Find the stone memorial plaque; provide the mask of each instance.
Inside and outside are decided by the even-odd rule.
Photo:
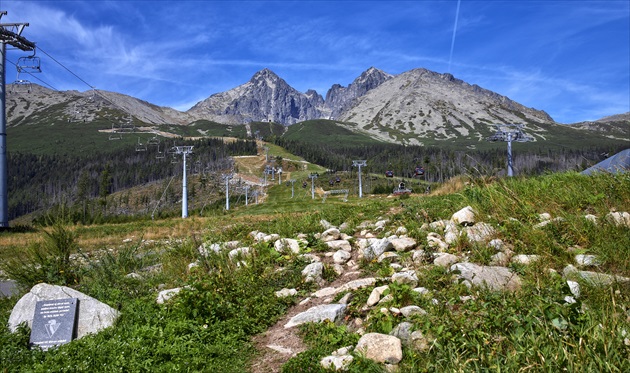
[[[49,348],[70,342],[76,335],[77,313],[79,300],[75,298],[37,301],[31,329],[30,342],[31,347],[38,346],[44,350],[48,350]]]

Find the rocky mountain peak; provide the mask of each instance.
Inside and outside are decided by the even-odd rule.
[[[268,68],[266,68],[257,72],[256,72],[250,80],[250,82],[256,85],[266,84],[267,86],[272,87],[279,83],[279,82],[284,84],[288,86],[288,84],[276,74]]]
[[[325,106],[331,112],[330,117],[336,118],[353,104],[356,99],[364,95],[369,91],[376,88],[384,82],[392,78],[393,76],[373,67],[365,71],[346,88],[338,84],[333,85],[326,94]]]
[[[271,70],[266,68],[254,74],[250,81],[229,91],[213,95],[195,105],[188,113],[199,119],[207,119],[229,124],[239,124],[254,121],[271,121],[288,125],[314,118],[322,117],[322,112],[319,107],[323,104],[323,98],[314,91],[302,93],[293,88]]]

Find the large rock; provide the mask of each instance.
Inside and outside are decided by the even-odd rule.
[[[112,326],[121,313],[106,304],[68,287],[42,283],[36,285],[16,303],[9,318],[8,325],[11,332],[15,332],[20,324],[26,322],[31,328],[37,301],[73,298],[79,299],[77,330],[77,339],[89,334],[94,334],[105,328]]]
[[[410,251],[414,249],[417,243],[416,242],[413,238],[403,237],[399,238],[395,238],[390,241],[394,249],[398,252],[403,252]]]
[[[606,286],[610,285],[614,283],[621,283],[630,284],[630,278],[620,276],[616,275],[611,275],[603,273],[590,271],[581,271],[571,265],[567,265],[563,270],[563,273],[566,278],[572,280],[583,280],[591,285],[596,286]]]
[[[340,233],[339,229],[333,227],[328,229],[323,232],[322,231],[321,238],[320,236],[321,241],[326,242],[338,240],[340,237]]]
[[[351,281],[337,288],[337,293],[340,293],[346,291],[353,291],[362,288],[368,287],[373,285],[377,282],[376,278],[364,278]]]
[[[367,358],[379,363],[398,364],[402,359],[402,346],[401,341],[398,337],[377,333],[367,333],[361,337],[356,346],[355,351],[363,354]]]
[[[175,288],[163,290],[159,292],[156,301],[157,304],[163,304],[165,303],[177,295],[183,289],[180,287],[176,288]]]
[[[383,285],[385,286],[376,287],[373,289],[366,303],[370,307],[375,305],[378,304],[381,299],[382,294],[390,287],[387,285]]]
[[[610,212],[610,213],[606,215],[606,219],[614,224],[618,226],[625,226],[630,228],[630,213],[626,212]]]
[[[451,220],[456,223],[465,226],[475,225],[476,221],[475,217],[476,213],[474,211],[471,206],[467,206],[452,215]]]
[[[325,304],[323,305],[315,306],[291,318],[287,324],[283,327],[286,329],[309,322],[323,322],[324,320],[328,320],[335,322],[345,314],[346,306],[345,304]]]
[[[410,286],[411,288],[415,288],[418,284],[418,278],[416,272],[412,270],[410,271],[405,271],[396,273],[391,276],[391,281],[400,284],[406,284]]]
[[[337,250],[343,250],[349,252],[353,251],[350,242],[346,240],[332,240],[334,241],[330,241],[326,242],[327,246],[332,249]]]
[[[348,252],[343,250],[339,250],[333,255],[333,259],[334,263],[339,264],[344,264],[349,261],[352,257],[352,255]]]
[[[472,226],[464,228],[470,242],[487,242],[491,240],[496,233],[495,229],[490,225],[484,222],[480,222]]]
[[[437,233],[433,232],[430,232],[427,236],[427,244],[429,247],[437,249],[438,252],[443,252],[448,249],[449,245],[445,242],[443,241],[441,236]]]
[[[460,260],[458,256],[452,254],[446,253],[438,253],[435,258],[433,264],[439,266],[446,268],[450,267],[451,265],[456,263]]]
[[[300,248],[299,241],[295,239],[286,238],[282,238],[274,242],[274,247],[277,252],[282,253],[292,253],[296,254],[300,252]]]
[[[506,290],[515,291],[519,289],[521,285],[520,277],[505,267],[495,266],[482,266],[472,263],[457,263],[450,267],[450,271],[459,271],[458,277],[468,281],[473,285],[484,287],[494,290]]]
[[[374,242],[369,246],[363,250],[363,255],[365,259],[372,260],[377,258],[386,251],[390,251],[394,248],[390,240],[386,238],[383,238]]]
[[[324,268],[323,263],[319,262],[315,262],[308,265],[303,269],[301,273],[305,280],[305,282],[313,282],[318,283],[322,281],[323,270]]]

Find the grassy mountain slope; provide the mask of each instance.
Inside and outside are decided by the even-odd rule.
[[[374,143],[381,143],[366,135],[352,131],[337,121],[325,120],[311,120],[309,121],[301,122],[288,127],[286,132],[282,137],[288,140],[300,141],[311,144],[325,144],[332,147],[353,146],[368,146]]]
[[[339,227],[344,222],[356,245],[361,230],[368,229],[378,237],[386,237],[403,225],[425,254],[420,264],[413,262],[411,253],[399,252],[399,264],[412,269],[429,294],[424,297],[406,285],[394,285],[384,280],[396,270],[386,261],[358,261],[360,276],[382,278],[376,285],[388,285],[392,300],[372,308],[364,308],[372,288],[354,290],[345,318],[337,323],[310,324],[302,328],[281,329],[283,335],[294,334],[303,339],[306,350],[280,365],[267,366],[268,371],[298,372],[303,371],[323,372],[318,361],[340,347],[355,345],[360,335],[355,332],[358,318],[364,331],[386,334],[404,320],[423,335],[426,344],[404,347],[399,372],[494,370],[498,366],[509,372],[523,369],[622,372],[630,370],[630,285],[618,281],[599,287],[577,278],[582,290],[573,303],[566,300],[571,293],[562,272],[567,264],[575,264],[575,254],[594,254],[601,262],[591,271],[630,277],[630,228],[611,223],[604,218],[611,210],[628,211],[630,204],[630,179],[624,175],[585,176],[566,172],[530,178],[480,179],[450,184],[454,192],[430,196],[414,195],[404,198],[352,198],[346,203],[332,196],[323,203],[320,193],[314,201],[308,197],[292,198],[288,185],[273,185],[264,204],[241,207],[212,216],[91,226],[58,226],[48,232],[76,239],[83,254],[71,256],[78,259],[59,268],[54,260],[45,260],[41,266],[20,267],[9,247],[18,249],[21,259],[28,262],[30,253],[40,247],[44,258],[54,258],[55,249],[74,248],[48,241],[38,244],[43,231],[0,233],[3,269],[28,286],[43,280],[67,284],[120,309],[123,315],[115,327],[44,353],[28,349],[28,329],[11,334],[4,325],[17,298],[0,299],[0,365],[9,371],[182,370],[236,372],[256,371],[270,349],[256,343],[256,337],[295,310],[295,306],[319,287],[303,281],[300,273],[308,262],[298,255],[277,253],[270,243],[255,242],[248,232],[257,231],[293,238],[302,232],[307,238],[300,252],[319,255],[324,262],[324,286],[343,284],[344,276],[336,276],[327,253],[334,253],[315,235],[322,232],[321,218]],[[516,254],[535,254],[541,258],[536,265],[512,264],[508,267],[520,276],[523,286],[516,293],[469,288],[453,280],[453,274],[430,262],[437,251],[427,243],[428,229],[424,224],[450,218],[454,212],[470,204],[481,219],[496,228],[496,235]],[[488,264],[496,249],[458,239],[446,251],[464,260],[482,265]],[[254,255],[242,257],[240,264],[228,257],[227,252],[202,258],[196,248],[202,243],[220,243],[235,240],[251,248]],[[154,303],[160,283],[167,287],[190,286],[164,306]],[[354,352],[350,372],[385,371],[383,367]],[[406,318],[392,311],[382,312],[380,308],[399,309],[413,303],[427,312]],[[299,293],[289,298],[276,298],[274,291],[294,287]],[[543,211],[558,219],[543,227],[535,228]],[[383,232],[361,223],[388,219]],[[596,225],[583,217],[587,213],[598,217]],[[125,277],[130,272],[139,273],[140,279]],[[198,267],[186,270],[193,261]]]

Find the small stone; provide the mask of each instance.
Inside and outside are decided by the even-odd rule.
[[[354,360],[354,357],[351,355],[343,355],[337,356],[331,355],[333,356],[327,356],[323,358],[320,362],[320,364],[324,369],[338,371],[346,371]]]
[[[416,315],[423,315],[427,314],[427,312],[418,306],[412,305],[401,308],[400,311],[404,317],[410,317]]]
[[[317,298],[322,298],[330,296],[336,294],[336,291],[337,289],[333,287],[328,287],[317,290],[315,293],[312,294],[312,295]]]
[[[455,255],[447,253],[438,253],[435,259],[434,260],[433,264],[439,266],[446,268],[450,267],[451,265],[456,263],[460,261],[459,257]]]
[[[567,284],[571,292],[575,297],[575,298],[579,298],[580,294],[580,286],[578,282],[569,280],[568,279]]]
[[[531,264],[540,260],[540,256],[536,255],[516,255],[511,258],[511,262],[514,263],[520,264],[527,265]]]
[[[334,253],[333,258],[334,263],[340,264],[344,264],[352,258],[352,254],[344,250],[339,250]]]
[[[174,297],[174,296],[178,294],[182,289],[181,287],[177,288],[176,288],[164,290],[159,292],[156,301],[157,304],[163,304]]]
[[[588,221],[592,222],[593,224],[597,224],[597,218],[596,216],[591,214],[588,214],[583,217]]]
[[[395,233],[396,235],[401,236],[406,235],[408,232],[407,228],[406,228],[402,226],[398,228],[397,229]]]
[[[337,240],[340,238],[340,233],[339,229],[335,228],[331,228],[322,232],[320,239],[325,242]]]
[[[366,303],[369,306],[373,306],[379,303],[380,300],[383,293],[388,289],[389,289],[389,286],[385,285],[383,286],[377,287],[373,289]]]
[[[579,254],[575,256],[575,261],[577,265],[582,266],[598,266],[602,264],[602,263],[597,256],[593,255]]]
[[[327,320],[334,322],[341,318],[345,313],[346,305],[342,304],[326,304],[313,307],[306,311],[298,314],[290,319],[288,323],[284,327],[285,329],[310,322],[320,322]]]
[[[391,278],[393,283],[394,282],[401,284],[406,284],[413,288],[417,286],[418,282],[418,278],[415,272],[416,271],[403,271],[405,272],[401,272],[393,274]]]
[[[297,295],[297,293],[298,293],[296,289],[292,289],[284,288],[283,289],[274,293],[276,297],[280,298],[292,296]]]
[[[398,261],[399,257],[399,256],[397,253],[393,252],[385,252],[379,256],[377,260],[377,262],[381,263],[382,262],[386,260],[390,262],[394,262]]]

